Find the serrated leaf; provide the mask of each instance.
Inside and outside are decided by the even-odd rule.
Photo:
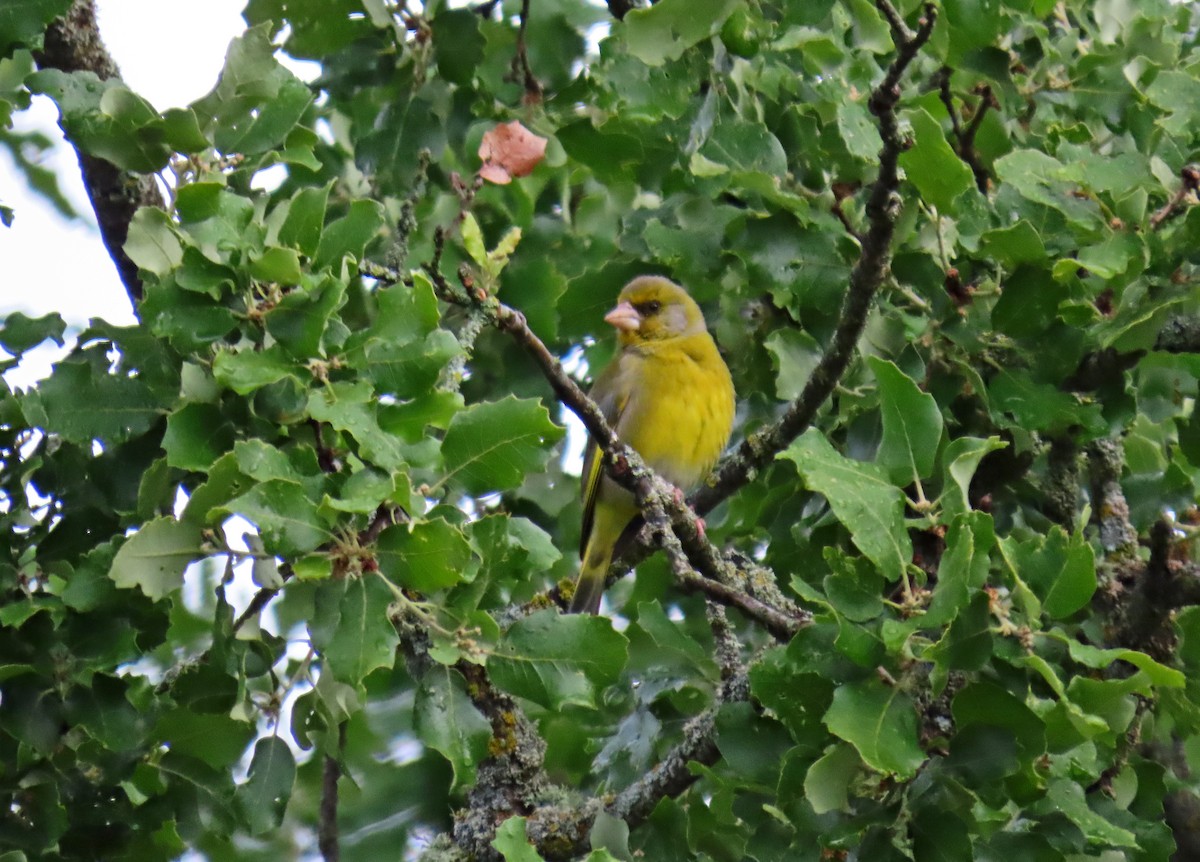
[[[1066,645],[1072,660],[1091,668],[1103,670],[1108,670],[1115,661],[1123,661],[1133,665],[1146,674],[1154,685],[1171,688],[1182,687],[1186,681],[1184,674],[1180,671],[1163,665],[1144,653],[1136,650],[1128,649],[1105,649],[1083,643],[1059,630],[1045,631],[1042,636],[1055,638]]]
[[[886,470],[894,483],[901,485],[928,478],[932,473],[943,427],[942,415],[933,396],[923,391],[892,362],[869,356],[868,363],[878,382],[883,426],[883,438],[875,461]]]
[[[737,0],[662,0],[651,7],[631,9],[623,19],[625,38],[629,52],[650,66],[659,66],[669,60],[678,59],[690,47],[719,31],[724,21],[737,6]]]
[[[240,514],[256,525],[269,552],[285,556],[304,553],[314,550],[331,537],[330,529],[319,515],[317,505],[305,487],[290,481],[272,480],[254,486],[246,493],[228,502],[223,509],[231,514]]]
[[[263,834],[280,826],[290,798],[296,775],[296,764],[290,749],[283,740],[275,736],[269,736],[258,740],[251,762],[247,781],[237,788],[235,799],[252,835]]]
[[[835,811],[849,811],[849,790],[860,762],[859,754],[853,746],[844,744],[835,746],[813,763],[806,774],[804,781],[805,797],[812,806],[815,813],[819,815]]]
[[[375,548],[380,571],[396,584],[426,593],[452,586],[463,579],[465,566],[470,559],[470,547],[462,531],[441,519],[435,519],[391,526],[381,533]]]
[[[896,688],[873,680],[842,685],[835,690],[832,703],[823,720],[832,733],[852,744],[867,765],[879,771],[904,779],[912,777],[925,760],[925,755],[918,742],[916,712],[910,699]]]
[[[949,145],[939,122],[924,109],[915,109],[907,114],[914,133],[915,145],[900,154],[899,161],[909,179],[915,185],[925,200],[943,214],[953,213],[955,198],[973,186],[973,176],[971,170]]]
[[[369,383],[334,383],[311,392],[308,402],[308,412],[312,417],[352,436],[359,445],[359,453],[363,460],[389,470],[399,470],[405,467],[404,452],[399,442],[380,428],[376,416],[375,395]]]
[[[385,214],[382,204],[372,200],[357,200],[352,202],[346,215],[332,222],[324,228],[312,264],[314,271],[326,266],[339,264],[348,254],[356,260],[362,260],[365,247],[379,232],[385,223]]]
[[[491,724],[475,707],[466,693],[466,684],[460,673],[452,668],[438,666],[423,675],[417,688],[414,709],[414,722],[417,735],[421,742],[443,755],[454,769],[454,787],[472,786],[475,782],[476,766],[488,754],[488,742],[492,733]]]
[[[399,639],[388,612],[393,596],[386,584],[377,576],[366,576],[337,581],[325,581],[319,586],[316,600],[317,614],[309,624],[314,645],[326,661],[338,681],[357,687],[375,669],[392,667]]]
[[[533,701],[549,709],[558,709],[567,704],[591,706],[599,689],[616,681],[627,659],[628,642],[605,618],[588,615],[562,615],[552,610],[544,610],[521,619],[507,631],[487,663],[494,682],[510,693]]]
[[[876,564],[889,580],[899,580],[912,557],[912,546],[904,523],[904,499],[901,491],[885,479],[880,468],[848,459],[838,453],[817,429],[810,429],[779,456],[795,462],[808,488],[825,496],[838,519],[846,526],[855,545]]]
[[[213,361],[213,378],[223,386],[241,395],[246,395],[289,377],[296,378],[302,370],[298,363],[286,356],[278,344],[264,350],[221,350]]]
[[[323,227],[328,198],[332,185],[332,181],[323,187],[305,188],[297,192],[289,202],[286,217],[279,229],[278,240],[282,244],[293,247],[310,257],[315,254],[319,244]]]
[[[495,839],[490,844],[498,851],[506,862],[544,862],[543,857],[539,855],[529,842],[526,833],[526,818],[518,816],[513,816],[504,821],[497,830]]]
[[[223,416],[219,407],[211,404],[193,403],[184,405],[168,416],[166,433],[162,443],[169,465],[187,470],[205,470],[219,457],[233,445],[235,432],[233,425]]]
[[[309,88],[275,59],[270,26],[262,23],[231,41],[218,83],[210,93],[195,103],[195,110],[200,117],[211,118],[216,146],[223,153],[253,154],[266,151],[284,142],[303,115],[314,98]]]
[[[200,529],[195,525],[170,518],[160,518],[145,524],[122,544],[113,560],[109,575],[117,586],[127,588],[138,587],[151,599],[161,599],[183,584],[184,571],[191,562],[202,557]]]
[[[155,207],[143,207],[136,212],[131,221],[124,249],[129,258],[142,269],[161,277],[180,265],[183,260],[183,248],[169,215]]]
[[[982,459],[990,452],[1005,448],[1008,444],[997,437],[982,438],[960,437],[948,443],[942,454],[943,491],[940,499],[947,520],[970,510],[969,490],[975,472]]]
[[[442,443],[445,473],[439,484],[453,483],[460,485],[473,494],[507,490],[519,486],[528,472],[543,468],[548,447],[562,438],[563,429],[552,422],[545,407],[536,399],[518,399],[511,396],[502,400],[473,405],[455,415]]]

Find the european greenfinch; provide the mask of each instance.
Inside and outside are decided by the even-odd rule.
[[[729,440],[735,411],[735,395],[730,373],[706,327],[700,308],[682,287],[661,276],[637,277],[621,290],[617,305],[603,319],[618,330],[619,352],[596,379],[590,393],[621,440],[633,447],[653,470],[682,490],[690,489],[706,476]],[[570,607],[571,612],[597,613],[615,545],[639,512],[634,496],[604,472],[599,447],[589,440],[582,476],[583,519],[580,551],[582,564]]]

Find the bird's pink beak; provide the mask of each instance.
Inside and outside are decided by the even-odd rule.
[[[604,316],[604,320],[620,331],[625,332],[635,331],[640,328],[641,316],[629,301],[622,301]]]

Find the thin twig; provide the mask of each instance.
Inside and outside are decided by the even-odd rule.
[[[877,0],[876,4],[892,26],[898,53],[867,104],[877,119],[882,143],[879,170],[866,207],[869,228],[862,238],[862,251],[852,270],[840,317],[832,340],[797,399],[790,404],[779,421],[751,435],[733,453],[722,460],[708,482],[692,499],[696,512],[703,515],[743,486],[808,427],[848,368],[876,292],[884,280],[891,258],[891,245],[901,206],[899,194],[898,157],[908,144],[901,138],[895,109],[901,95],[899,83],[905,71],[931,35],[938,10],[928,3],[917,32],[910,31],[888,0]]]
[[[988,110],[999,108],[999,104],[990,86],[986,84],[976,89],[980,99],[968,126],[964,130],[958,115],[950,85],[952,70],[944,65],[935,76],[940,97],[950,117],[956,152],[972,171],[978,191],[986,194],[991,179],[974,145],[977,133]]]
[[[542,86],[532,71],[528,56],[526,37],[527,28],[530,15],[530,0],[522,0],[517,38],[516,53],[513,59],[511,72],[513,79],[520,77],[524,88],[523,100],[525,104],[537,104],[542,100],[543,92]]]
[[[1149,223],[1152,230],[1156,230],[1165,222],[1177,214],[1180,206],[1189,194],[1197,192],[1200,188],[1200,165],[1194,164],[1187,164],[1181,170],[1181,185],[1169,201],[1152,216]]]

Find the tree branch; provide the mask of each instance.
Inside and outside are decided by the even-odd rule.
[[[939,95],[950,116],[955,143],[955,150],[972,171],[978,190],[982,193],[987,193],[990,178],[974,146],[975,137],[989,108],[999,109],[999,104],[990,86],[985,84],[975,90],[981,98],[968,125],[964,130],[955,107],[950,82],[953,71],[949,67],[942,67],[934,77],[939,90]]]
[[[143,286],[135,264],[123,251],[134,212],[144,206],[164,207],[164,201],[153,176],[132,174],[119,169],[107,161],[87,154],[76,148],[85,188],[94,211],[104,244],[117,269],[120,278],[135,309],[143,294]],[[65,72],[91,71],[102,79],[119,78],[119,69],[101,40],[95,15],[94,0],[75,0],[67,14],[50,25],[45,35],[44,48],[35,55],[38,65],[45,69],[54,68]]]
[[[633,9],[638,7],[635,0],[605,0],[611,15],[619,21],[623,20],[626,14]]]
[[[519,27],[517,36],[516,53],[513,59],[511,75],[514,80],[520,78],[524,88],[523,102],[528,105],[541,103],[543,93],[543,88],[531,69],[527,49],[526,36],[530,12],[530,0],[522,0],[519,18]]]
[[[778,421],[754,433],[719,464],[706,485],[693,496],[693,507],[702,516],[744,485],[808,427],[849,366],[873,300],[890,264],[891,245],[900,211],[898,157],[909,145],[900,136],[895,109],[900,97],[899,81],[931,34],[938,10],[928,3],[917,31],[910,30],[888,0],[876,0],[876,4],[891,26],[898,53],[869,99],[868,108],[877,118],[882,145],[879,170],[866,207],[868,229],[862,239],[862,251],[851,272],[848,287],[834,336],[799,396],[788,407]]]
[[[322,782],[322,791],[319,812],[318,845],[324,862],[339,862],[340,858],[339,829],[338,824],[338,782],[341,776],[341,766],[338,758],[326,754],[323,761]],[[339,756],[344,748],[346,739],[346,724],[344,720],[339,726]]]
[[[1168,220],[1178,214],[1179,207],[1190,194],[1200,191],[1200,165],[1194,164],[1188,164],[1181,169],[1181,185],[1168,202],[1151,216],[1149,223],[1151,230],[1156,230]]]

